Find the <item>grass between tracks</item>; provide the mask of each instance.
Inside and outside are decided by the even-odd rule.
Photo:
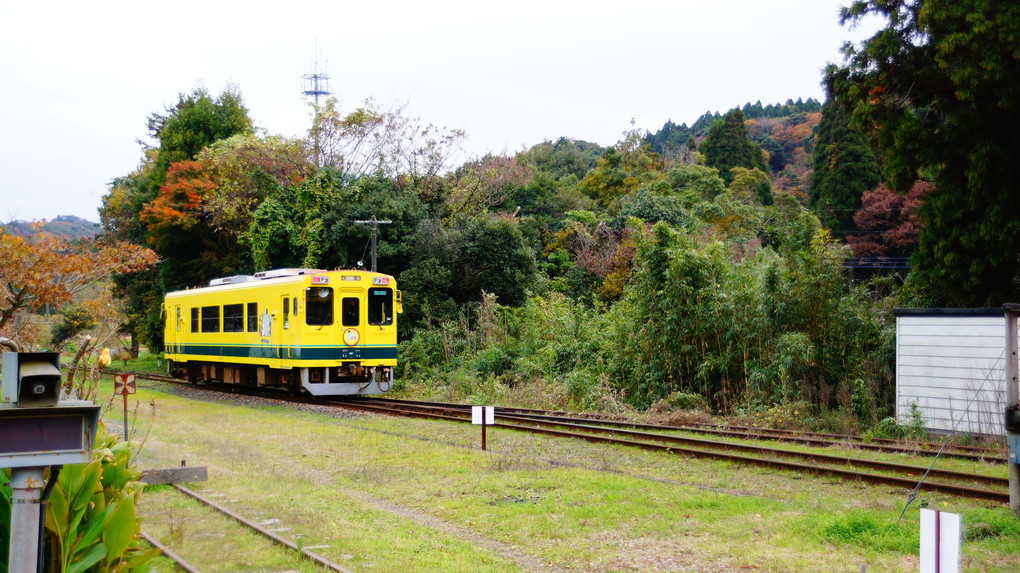
[[[963,548],[964,571],[1014,571],[1020,556],[1020,522],[1003,507],[936,494],[922,494],[898,521],[907,493],[889,488],[650,452],[494,430],[488,433],[489,452],[479,450],[480,430],[469,425],[377,416],[342,418],[292,408],[196,401],[166,393],[157,385],[132,397],[140,427],[155,403],[153,426],[136,462],[146,468],[177,466],[183,460],[208,467],[210,480],[192,487],[223,494],[234,510],[252,519],[279,519],[283,536],[296,537],[325,557],[355,571],[506,571],[531,570],[650,571],[855,571],[864,563],[869,571],[917,571],[918,507],[923,504],[962,514],[966,530]],[[142,496],[143,527],[204,571],[321,570],[281,555],[280,551],[206,515],[175,491],[163,489]],[[110,417],[113,424],[121,420],[119,398]]]

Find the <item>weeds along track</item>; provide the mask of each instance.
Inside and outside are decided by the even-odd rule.
[[[723,460],[854,480],[913,489],[921,476],[927,472],[929,480],[925,482],[923,489],[967,497],[1008,503],[1008,478],[959,471],[932,469],[925,467],[832,454],[722,441],[698,437],[655,432],[676,430],[668,427],[643,425],[657,431],[643,431],[603,425],[602,420],[589,420],[545,414],[519,414],[510,409],[496,408],[496,424],[492,427],[627,446],[703,458]],[[346,398],[343,404],[380,413],[416,416],[470,422],[470,406],[393,400],[384,398]]]
[[[351,573],[349,570],[279,535],[274,531],[265,527],[261,524],[246,518],[200,494],[177,484],[173,484],[174,489],[208,507],[232,519],[243,527],[267,538],[279,545],[298,553],[302,557],[315,563],[328,570],[343,573]],[[153,537],[143,531],[142,535],[152,546],[158,548],[167,557],[173,560],[180,568],[189,573],[199,573],[199,570],[189,563],[181,556],[168,548]]]
[[[902,442],[886,439],[865,440],[859,436],[729,425],[696,424],[683,426],[640,423],[617,418],[596,416],[582,417],[563,412],[518,408],[498,407],[497,412],[501,415],[530,419],[583,424],[592,424],[608,427],[669,432],[686,432],[750,440],[764,440],[776,442],[794,443],[817,447],[840,447],[889,453],[917,455],[935,455],[940,450],[940,444],[916,442]],[[953,445],[941,453],[942,457],[999,464],[1005,464],[1007,460],[1003,452],[980,447]],[[427,405],[452,408],[470,408],[465,406],[432,402],[422,402],[376,398],[395,404]]]
[[[776,438],[768,432],[737,432],[729,430],[697,427],[660,426],[614,420],[586,419],[533,410],[496,407],[496,428],[584,440],[591,442],[626,446],[687,456],[783,469],[800,473],[829,476],[913,490],[922,476],[928,474],[921,490],[944,493],[1005,504],[1009,502],[1008,483],[1004,467],[1001,476],[940,469],[856,457],[780,446],[776,441],[795,442],[807,447],[832,446],[863,450],[856,441],[813,438],[807,440]],[[202,388],[279,399],[297,403],[349,408],[389,415],[410,416],[470,423],[470,406],[372,397],[341,397],[325,400],[247,386],[207,383]],[[705,434],[756,441],[769,440],[761,445],[706,438]],[[899,448],[885,451],[931,456],[931,449]],[[168,377],[137,374],[141,377],[182,384],[189,384]],[[963,452],[963,458],[973,461],[990,461],[984,456]]]

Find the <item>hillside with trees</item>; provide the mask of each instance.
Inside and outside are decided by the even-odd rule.
[[[75,239],[92,238],[100,232],[99,224],[76,216],[61,215],[47,221],[33,222],[17,220],[0,226],[3,231],[12,235],[22,237],[28,237],[39,231],[73,240]]]
[[[886,315],[863,287],[844,280],[841,262],[849,253],[805,206],[811,139],[820,115],[818,102],[747,106],[720,114],[706,114],[693,130],[669,125],[656,135],[631,132],[610,148],[561,137],[513,155],[488,155],[457,166],[447,164],[462,133],[417,124],[396,111],[366,105],[344,110],[332,99],[316,110],[307,138],[297,140],[256,134],[239,90],[232,88],[216,97],[199,88],[149,122],[155,145],[146,151],[138,170],[117,180],[104,200],[101,219],[106,236],[150,247],[162,260],[153,270],[120,278],[136,336],[161,348],[158,302],[166,291],[202,284],[212,278],[281,267],[350,268],[365,258],[369,229],[351,222],[372,217],[394,221],[379,232],[379,268],[397,277],[405,296],[398,391],[458,398],[526,393],[545,405],[584,408],[646,408],[656,404],[705,407],[722,413],[753,412],[791,403],[871,422],[888,414],[891,398],[890,332]]]
[[[935,304],[994,306],[1016,299],[1020,228],[1008,195],[1015,187],[1009,158],[1017,147],[1011,120],[1017,113],[1017,40],[1017,8],[992,13],[973,3],[859,1],[843,12],[845,24],[874,13],[889,24],[873,38],[845,49],[846,61],[825,71],[828,97],[706,112],[690,126],[667,121],[656,133],[629,131],[610,147],[563,137],[514,154],[492,154],[452,164],[463,133],[413,121],[402,109],[382,109],[371,101],[344,109],[332,98],[314,110],[305,137],[291,138],[260,133],[236,86],[214,96],[200,87],[148,119],[152,144],[144,147],[138,169],[115,180],[101,207],[103,238],[152,249],[160,261],[150,269],[117,277],[133,335],[160,349],[159,302],[167,291],[203,284],[212,278],[282,267],[353,267],[366,258],[369,229],[352,221],[374,217],[393,221],[379,232],[379,268],[397,277],[404,295],[398,392],[443,398],[610,410],[701,408],[732,416],[794,411],[805,425],[838,429],[870,426],[893,413],[893,307]],[[910,275],[851,277],[844,265],[852,257],[912,257]]]

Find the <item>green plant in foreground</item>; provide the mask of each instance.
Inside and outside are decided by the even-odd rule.
[[[11,478],[11,470],[3,467],[0,471],[0,573],[6,573],[9,554],[10,527],[11,515],[11,500],[12,490],[10,486]]]
[[[101,424],[97,433],[92,463],[63,466],[51,492],[45,518],[48,554],[44,556],[50,571],[65,573],[100,572],[122,572],[145,570],[148,561],[160,554],[156,549],[142,550],[135,538],[139,528],[135,513],[135,504],[141,490],[138,480],[141,472],[128,467],[130,448],[128,443],[119,441],[115,435],[106,434]],[[11,503],[10,470],[5,468],[0,474],[0,573],[6,573],[11,523]]]
[[[93,462],[86,464],[68,466],[62,471],[52,491],[46,515],[46,529],[52,540],[54,570],[72,573],[84,571],[130,571],[142,569],[147,562],[158,554],[158,550],[142,550],[134,539],[138,528],[135,512],[135,503],[141,490],[136,484],[141,473],[128,467],[130,448],[127,442],[118,442],[116,436],[107,434],[100,430],[96,443]]]
[[[47,557],[52,564],[52,571],[75,573],[88,571],[117,572],[144,570],[148,561],[160,553],[155,549],[146,550],[139,546],[136,535],[139,528],[135,512],[135,505],[141,490],[138,481],[140,471],[128,467],[130,445],[105,432],[101,425],[95,443],[93,462],[64,466],[50,495],[45,521],[50,553]]]

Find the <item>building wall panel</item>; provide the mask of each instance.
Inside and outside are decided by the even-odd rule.
[[[915,412],[919,413],[926,427],[931,429],[991,435],[1003,435],[1002,413],[1005,407],[1005,364],[1003,360],[1005,341],[1005,319],[1000,309],[980,309],[971,314],[940,311],[897,311],[896,396],[897,419],[903,424],[912,423]]]

